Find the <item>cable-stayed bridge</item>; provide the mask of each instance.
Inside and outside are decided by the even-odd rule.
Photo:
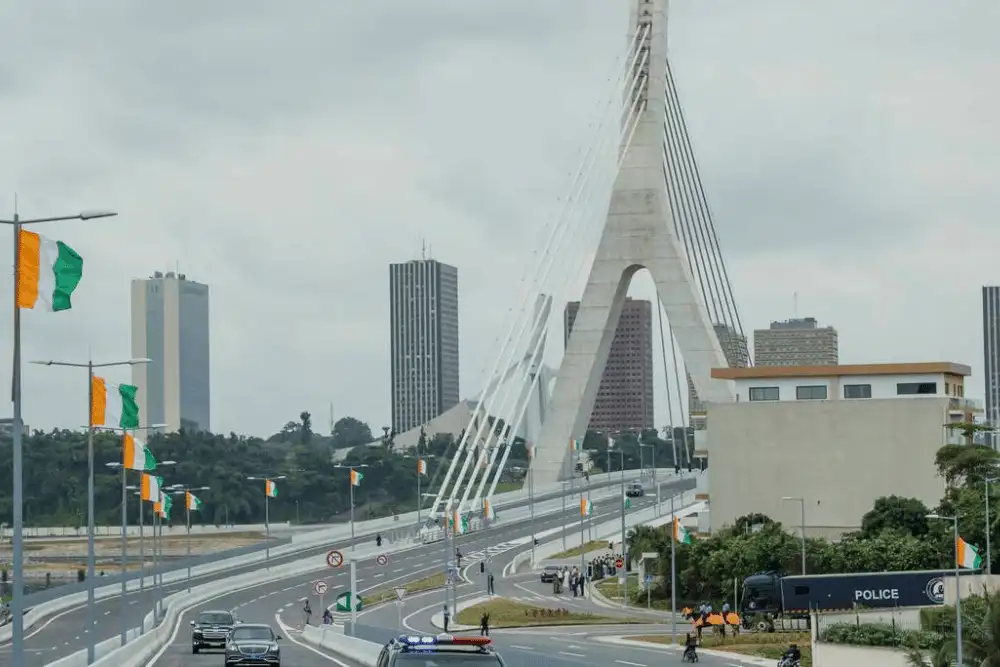
[[[670,425],[695,425],[695,449],[706,456],[704,404],[731,402],[735,399],[731,382],[711,378],[711,368],[749,364],[750,356],[717,232],[689,136],[667,50],[667,0],[630,0],[627,49],[617,64],[617,72],[590,144],[585,150],[560,215],[545,226],[536,247],[542,248],[521,282],[521,303],[498,346],[486,390],[476,403],[430,509],[433,516],[487,509],[517,433],[528,439],[533,482],[548,485],[573,477],[574,441],[583,441],[629,285],[638,271],[646,268],[655,285]],[[547,335],[561,296],[570,296],[582,275],[587,276],[575,322],[551,388],[540,373]],[[532,407],[540,414],[540,431],[526,434],[520,428]],[[690,392],[693,398],[685,415],[684,399]],[[521,382],[507,381],[520,371]],[[490,427],[502,419],[504,429]]]

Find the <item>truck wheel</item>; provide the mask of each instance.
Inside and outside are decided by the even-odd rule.
[[[757,621],[755,628],[758,632],[764,633],[762,632],[768,632],[768,624],[764,621]]]

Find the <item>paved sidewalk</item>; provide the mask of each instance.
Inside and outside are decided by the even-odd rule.
[[[678,654],[682,651],[680,646],[639,641],[627,639],[628,635],[599,635],[591,638],[602,643],[645,648]],[[699,646],[696,653],[723,659],[732,660],[732,664],[740,663],[765,667],[774,667],[775,660],[735,653],[701,648]]]

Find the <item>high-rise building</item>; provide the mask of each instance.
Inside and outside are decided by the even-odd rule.
[[[654,428],[653,359],[652,344],[652,307],[650,301],[629,299],[624,303],[599,387],[595,404],[590,418],[589,429],[609,433],[628,431],[639,433],[643,430]],[[564,343],[568,342],[581,302],[575,301],[567,303],[564,313]]]
[[[149,279],[133,279],[131,286],[131,336],[132,358],[151,358],[151,363],[132,366],[132,381],[138,388],[137,398],[140,409],[140,425],[166,424],[165,431],[170,432],[181,430],[210,431],[210,360],[209,289],[207,285],[190,280],[183,274],[157,271]]]
[[[392,429],[399,434],[426,423],[456,405],[460,399],[459,376],[459,329],[457,268],[428,258],[390,265],[391,369]]]
[[[982,291],[982,308],[984,351],[985,416],[987,423],[996,426],[1000,426],[1000,286],[983,286]],[[996,449],[1000,441],[995,433],[989,433],[986,441]]]
[[[816,318],[808,317],[771,322],[769,329],[759,329],[754,331],[754,366],[816,366],[835,365],[839,364],[838,335],[837,330],[831,326],[820,327]]]
[[[723,352],[730,368],[744,368],[750,365],[749,355],[746,337],[733,327],[724,323],[715,323],[714,329]],[[692,420],[692,416],[704,413],[706,409],[699,398],[691,376],[687,374],[689,402],[689,420]]]

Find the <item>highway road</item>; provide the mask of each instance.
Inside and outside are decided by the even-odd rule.
[[[61,657],[86,647],[88,637],[85,603],[47,619],[27,632],[25,643],[26,667],[46,664]],[[98,642],[120,633],[120,595],[97,601],[95,608],[96,619],[94,629]],[[332,546],[324,545],[270,559],[273,565],[278,565],[314,556],[319,560]],[[143,600],[138,592],[129,592],[126,602],[134,612],[133,619],[152,608],[153,592],[147,588]],[[499,526],[489,532],[489,540],[495,535],[525,536],[530,531],[526,521]],[[225,576],[261,569],[260,562],[227,570]],[[0,667],[9,666],[10,642],[0,645]],[[551,515],[544,519],[539,519],[539,526],[553,527],[559,525],[558,515]],[[166,596],[185,587],[186,582],[177,582],[163,587]],[[220,574],[216,573],[192,578],[195,583],[219,578]],[[373,538],[372,534],[357,536],[357,544],[370,544]],[[483,533],[475,533],[459,538],[459,544],[464,551],[464,540],[476,539]],[[350,547],[351,539],[336,540],[336,548],[345,549]],[[566,511],[573,519],[579,511],[573,503]],[[661,482],[661,486],[670,485],[678,480],[672,477]],[[437,542],[437,548],[443,559],[443,545]],[[511,509],[522,505],[526,502],[511,504]],[[570,525],[568,530],[573,530],[576,526]],[[538,526],[535,531],[545,530]],[[432,546],[427,553],[435,551]],[[396,570],[398,565],[390,569]]]
[[[295,577],[285,581],[227,595],[200,608],[235,608],[243,621],[270,623],[284,638],[282,644],[283,662],[300,667],[340,665],[348,664],[304,643],[299,636],[304,623],[302,608],[304,598],[309,597],[313,610],[319,613],[319,604],[310,587],[317,575]],[[388,566],[380,567],[371,559],[357,565],[357,580],[361,594],[376,588],[390,587],[437,573],[444,569],[446,557],[444,544],[439,542],[389,556]],[[463,556],[463,566],[490,553],[497,573],[505,561],[499,557],[504,553],[508,559],[523,550],[530,548],[530,544],[516,544],[517,539],[560,526],[560,514],[546,517],[493,528],[457,538],[457,545]],[[200,665],[216,666],[222,659],[217,655],[192,655],[187,624],[201,609],[196,609],[183,619],[181,630],[159,660],[154,663],[155,667],[194,667]],[[344,567],[324,577],[331,587],[326,599],[329,605],[337,593],[348,590],[350,576]],[[359,613],[359,623],[369,623],[366,619],[378,612],[392,614],[393,619],[385,633],[386,640],[394,634],[396,606],[389,604]],[[608,507],[602,511],[599,505],[594,514],[595,523],[608,520],[618,515],[615,507]],[[574,507],[567,509],[568,530],[575,530],[579,509]],[[651,504],[654,499],[647,497],[636,503],[634,511]],[[420,600],[426,594],[414,594],[413,600]],[[460,594],[473,585],[467,584],[460,589]]]

